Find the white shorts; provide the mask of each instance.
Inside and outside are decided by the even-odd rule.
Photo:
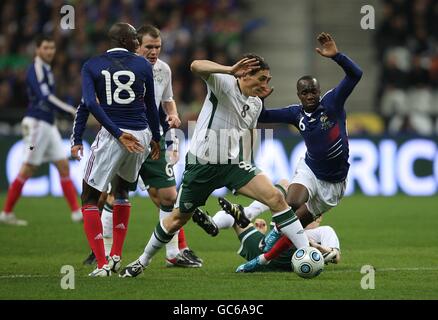
[[[149,154],[150,150],[150,143],[152,136],[150,128],[140,131],[121,129],[123,131],[134,135],[145,148],[145,152],[141,153],[129,153],[121,143],[104,128],[102,128],[96,137],[91,147],[89,156],[84,171],[84,181],[92,187],[102,192],[107,190],[108,185],[116,174],[125,180],[132,183],[136,181],[141,166]]]
[[[301,158],[298,163],[295,173],[295,175],[292,180],[292,185],[293,183],[304,185],[307,189],[309,193],[309,199],[306,204],[308,210],[312,213],[315,218],[326,212],[332,208],[337,206],[343,197],[346,187],[346,181],[335,183],[319,180],[305,162],[304,158]]]
[[[67,159],[67,155],[64,149],[61,136],[56,126],[48,123],[45,121],[30,117],[25,117],[21,122],[23,136],[24,148],[24,162],[33,165],[38,166],[45,162],[55,162],[63,159]]]

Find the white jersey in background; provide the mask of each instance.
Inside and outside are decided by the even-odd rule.
[[[262,109],[262,102],[260,98],[253,96],[248,97],[241,93],[237,80],[234,76],[214,73],[216,74],[210,74],[206,81],[208,92],[201,111],[198,117],[195,130],[190,145],[190,152],[198,158],[213,163],[221,163],[230,159],[238,159],[240,149],[239,142],[241,136],[248,135],[249,130],[256,127],[258,118]]]
[[[161,102],[168,102],[173,101],[172,81],[172,77],[171,70],[168,64],[158,58],[156,62],[153,66],[154,90],[155,97],[156,103],[157,108],[159,108]],[[160,124],[160,133],[163,134],[163,129]]]

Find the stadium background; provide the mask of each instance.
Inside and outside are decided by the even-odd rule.
[[[275,91],[266,104],[275,107],[296,103],[295,82],[299,76],[310,73],[319,77],[323,92],[336,85],[344,75],[337,65],[315,54],[316,36],[320,31],[330,32],[335,38],[340,50],[352,57],[364,69],[364,76],[346,104],[352,150],[349,195],[324,221],[337,229],[343,245],[343,262],[338,266],[328,266],[319,281],[303,282],[294,275],[257,275],[246,277],[232,274],[234,268],[243,261],[234,253],[238,245],[231,232],[223,232],[218,238],[210,239],[193,223],[187,226],[188,243],[208,262],[202,270],[175,270],[163,272],[161,252],[146,276],[135,282],[123,283],[114,278],[95,283],[85,277],[89,270],[80,264],[88,250],[81,226],[70,224],[64,199],[47,195],[61,195],[56,171],[44,165],[24,189],[25,194],[43,196],[24,198],[17,206],[18,215],[30,221],[27,230],[3,227],[0,234],[0,299],[98,299],[102,298],[169,299],[436,299],[438,295],[436,284],[437,239],[436,196],[438,181],[437,28],[438,0],[374,0],[360,1],[338,0],[276,0],[275,5],[268,1],[245,0],[45,1],[6,1],[0,1],[0,197],[3,204],[9,181],[14,177],[20,162],[20,123],[27,104],[25,71],[33,56],[33,39],[38,32],[54,33],[58,48],[54,66],[58,96],[76,106],[80,98],[80,68],[85,59],[106,49],[105,32],[114,21],[127,21],[137,26],[145,22],[153,23],[162,29],[163,48],[161,56],[172,67],[174,95],[183,123],[195,119],[205,96],[205,84],[192,76],[188,67],[192,60],[206,58],[225,63],[233,63],[243,52],[255,52],[264,56],[271,66]],[[265,163],[265,169],[274,179],[292,176],[295,158],[303,147],[299,135],[289,126],[276,125],[274,139],[270,151],[261,154],[260,161]],[[126,246],[126,262],[136,258],[156,222],[154,214],[133,214]],[[77,275],[77,289],[70,292],[59,289],[60,267],[66,264],[74,265]],[[365,263],[377,267],[376,290],[362,290],[360,269]],[[60,30],[60,9],[64,3],[75,7],[75,30]],[[360,23],[362,18],[361,7],[372,4],[376,17],[376,30],[362,30]],[[60,117],[58,123],[68,151],[72,120]],[[136,196],[132,205],[138,213],[156,211],[149,202]],[[80,163],[71,161],[73,177],[79,189],[81,176]],[[86,140],[91,142],[99,126],[91,118]],[[206,207],[212,212],[218,208],[213,197]],[[119,289],[114,291],[115,280]]]
[[[106,50],[106,30],[114,21],[126,21],[136,26],[147,21],[161,27],[163,43],[161,58],[170,64],[173,71],[174,95],[184,126],[191,120],[195,120],[205,96],[205,85],[190,73],[189,65],[192,60],[207,58],[229,65],[245,52],[256,52],[264,56],[271,66],[275,92],[267,101],[268,106],[276,107],[296,103],[295,80],[303,74],[312,74],[320,78],[323,93],[336,85],[343,76],[339,67],[315,53],[315,36],[322,30],[332,33],[340,49],[352,57],[365,70],[363,78],[347,102],[349,132],[353,145],[356,138],[370,140],[368,151],[374,155],[367,158],[363,153],[351,155],[353,167],[369,166],[380,184],[354,176],[355,169],[350,172],[350,189],[370,195],[392,195],[397,191],[411,195],[434,195],[438,189],[437,116],[438,80],[437,27],[433,22],[438,16],[438,2],[429,0],[405,1],[352,1],[342,0],[320,1],[295,1],[277,0],[275,6],[262,2],[243,0],[198,1],[194,0],[154,1],[33,1],[16,2],[7,0],[1,2],[0,71],[0,190],[4,192],[18,170],[20,155],[12,146],[21,139],[20,123],[27,105],[25,82],[25,72],[33,56],[35,35],[41,32],[54,33],[58,49],[54,64],[58,96],[76,106],[80,99],[80,67],[88,57]],[[274,180],[292,175],[294,163],[291,159],[298,135],[290,126],[268,126],[275,129],[275,138],[282,142],[286,159],[280,166],[288,169],[283,173],[271,169],[280,167],[275,162],[260,164],[263,169],[271,173]],[[39,189],[45,189],[39,195],[59,195],[56,174],[46,166],[42,168],[30,184],[25,186],[24,195],[38,195]],[[69,3],[75,7],[75,30],[60,29],[60,7]],[[420,138],[407,145],[417,147],[408,154],[408,160],[399,162],[398,147],[379,148],[390,140],[398,145]],[[364,5],[372,5],[375,11],[375,29],[362,29],[361,20],[365,14],[360,12]],[[68,139],[71,132],[71,120],[60,116],[58,123],[64,137]],[[99,126],[91,119],[86,139],[91,142]],[[80,177],[80,165],[72,163],[74,176]],[[386,175],[391,181],[382,181],[381,175],[388,170],[397,171]],[[388,157],[393,159],[394,169],[383,163]],[[418,141],[427,145],[426,149],[417,146]],[[390,191],[385,191],[385,183],[391,184]],[[428,185],[416,192],[417,185]],[[410,183],[414,184],[413,188],[403,186]],[[43,186],[46,180],[50,181],[48,187]],[[69,144],[66,139],[66,153]],[[80,189],[80,180],[76,184]]]

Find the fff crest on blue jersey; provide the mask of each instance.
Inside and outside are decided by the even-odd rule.
[[[320,121],[321,125],[321,129],[324,130],[330,129],[330,128],[334,126],[334,122],[331,122],[328,117],[325,113],[321,113]]]

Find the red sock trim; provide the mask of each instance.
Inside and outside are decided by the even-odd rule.
[[[84,225],[84,229],[88,242],[96,257],[97,263],[98,268],[102,268],[102,266],[108,263],[105,254],[103,239],[103,229],[98,209],[96,205],[85,205],[82,209]]]
[[[16,178],[11,184],[9,188],[7,196],[3,210],[6,213],[11,213],[16,203],[20,197],[22,192],[23,187],[27,179],[20,176],[17,176]]]
[[[117,201],[113,205],[113,243],[111,251],[110,256],[116,255],[121,257],[124,244],[128,228],[129,219],[130,215],[131,204],[128,202],[121,203]]]
[[[80,209],[77,198],[77,193],[73,183],[70,177],[61,177],[61,181],[60,179],[62,189],[65,197],[72,212]]]
[[[178,246],[180,251],[188,248],[187,241],[186,242],[185,232],[183,227],[181,227],[178,236]]]
[[[274,259],[278,257],[283,251],[287,250],[292,246],[292,242],[285,236],[282,236],[267,253],[264,254],[265,259],[269,261]]]

